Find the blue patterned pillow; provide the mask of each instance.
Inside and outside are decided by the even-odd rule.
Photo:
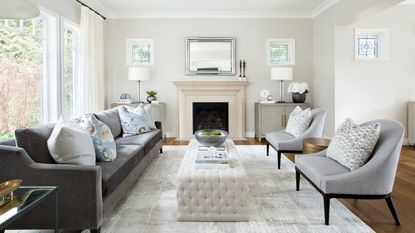
[[[127,109],[136,113],[142,116],[146,122],[152,130],[157,129],[155,122],[151,115],[151,111],[152,105],[150,104],[143,104],[143,103],[138,106],[138,107],[134,109],[128,108]]]
[[[81,126],[89,131],[92,138],[95,150],[96,158],[99,161],[114,161],[117,155],[116,152],[116,146],[115,141],[111,132],[110,128],[102,122],[97,119],[93,114],[83,115],[80,121]]]
[[[144,116],[142,116],[132,111],[130,111],[124,106],[123,106],[119,108],[119,113],[123,130],[123,137],[124,137],[141,134],[147,132],[151,131],[151,129],[147,121]]]

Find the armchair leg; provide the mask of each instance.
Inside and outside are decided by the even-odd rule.
[[[269,148],[270,146],[268,141],[267,140],[266,151],[267,154],[265,155],[269,156]]]
[[[281,163],[281,152],[279,151],[277,151],[277,155],[278,159],[277,157],[278,163],[278,169],[280,169]]]
[[[100,233],[101,231],[101,227],[100,227],[96,229],[90,229],[90,232],[93,233]]]
[[[163,148],[161,146],[160,150],[160,153],[163,153]]]
[[[328,195],[323,194],[324,204],[324,213],[325,221],[325,225],[329,225],[329,221],[330,209],[330,197],[326,196]]]
[[[296,168],[296,191],[299,191],[300,185],[300,173]]]
[[[393,217],[395,221],[396,225],[400,225],[399,217],[398,216],[391,197],[390,196],[386,198],[385,199]]]

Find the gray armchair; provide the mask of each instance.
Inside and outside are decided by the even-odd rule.
[[[285,132],[285,130],[282,130],[266,134],[267,147],[266,145],[267,155],[269,157],[269,148],[270,146],[277,151],[278,163],[278,169],[280,169],[281,159],[281,154],[285,152],[286,153],[301,153],[303,150],[303,142],[304,138],[313,137],[322,137],[325,122],[325,118],[326,114],[324,110],[316,108],[311,110],[312,116],[312,121],[309,128],[301,135],[299,137],[295,137],[290,134]]]
[[[329,226],[329,219],[330,199],[335,198],[358,199],[385,199],[397,225],[399,225],[399,219],[395,210],[391,196],[398,163],[404,136],[404,128],[401,123],[390,120],[378,120],[365,123],[362,125],[367,125],[376,122],[381,123],[381,130],[380,137],[369,161],[359,169],[352,171],[330,158],[326,157],[326,150],[315,154],[301,155],[296,155],[295,161],[296,171],[296,188],[299,192],[300,178],[300,174],[315,187],[314,188],[322,194],[324,201],[325,224]]]

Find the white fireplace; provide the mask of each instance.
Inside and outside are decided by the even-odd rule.
[[[245,100],[246,86],[249,82],[233,81],[173,81],[173,83],[177,89],[178,117],[177,138],[180,140],[187,140],[193,138],[193,103],[228,103],[228,112],[229,117],[228,122],[229,134],[229,138],[234,139],[245,139],[245,118]]]

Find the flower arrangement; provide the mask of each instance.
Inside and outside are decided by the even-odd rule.
[[[309,89],[308,88],[308,84],[305,82],[300,83],[298,82],[292,82],[288,87],[288,93],[294,93],[303,94],[307,94]]]

